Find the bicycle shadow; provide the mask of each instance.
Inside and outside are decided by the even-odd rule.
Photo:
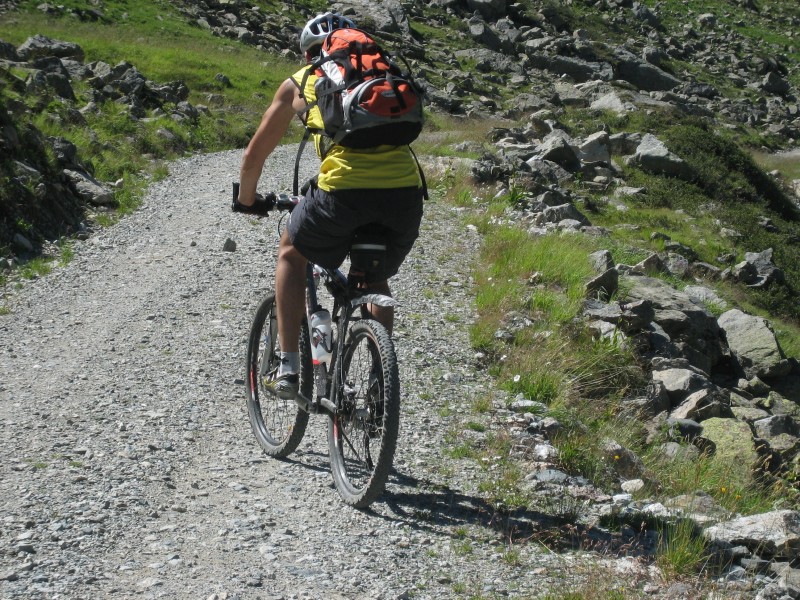
[[[494,531],[507,543],[537,543],[554,552],[585,550],[617,557],[623,556],[653,559],[656,550],[652,537],[644,526],[637,532],[629,528],[624,532],[616,532],[597,526],[579,523],[572,517],[524,507],[509,510],[493,505],[483,498],[456,490],[442,484],[416,478],[393,470],[386,493],[375,503],[384,503],[394,516],[382,515],[371,509],[367,510],[377,517],[401,521],[415,529],[441,531],[443,527],[451,530],[450,537],[457,538],[464,535],[458,528],[469,525],[478,526]]]
[[[492,531],[506,543],[536,543],[553,552],[561,553],[579,550],[596,552],[605,556],[641,558],[652,561],[656,551],[654,538],[644,523],[637,530],[627,526],[615,531],[599,526],[577,522],[574,515],[558,514],[526,507],[506,510],[479,496],[454,489],[445,484],[412,476],[393,468],[390,473],[387,488],[371,507],[360,510],[364,515],[403,524],[414,530],[447,535],[456,540],[463,537],[463,526],[477,526]],[[328,453],[307,449],[302,455],[303,459],[287,458],[281,460],[318,472],[329,471]]]

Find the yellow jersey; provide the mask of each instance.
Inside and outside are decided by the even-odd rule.
[[[375,188],[380,189],[414,187],[421,187],[422,183],[417,165],[409,146],[382,145],[373,148],[361,149],[346,148],[337,144],[330,147],[330,140],[321,134],[312,134],[316,151],[321,160],[317,185],[322,189],[329,192],[334,190]],[[306,126],[312,129],[324,129],[320,110],[315,106],[307,113]],[[314,84],[317,78],[316,73],[311,73],[306,82],[303,96],[308,103],[314,102],[316,98]],[[310,66],[305,66],[291,77],[300,86],[306,73]]]

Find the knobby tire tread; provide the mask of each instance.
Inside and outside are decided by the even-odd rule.
[[[400,383],[396,353],[390,337],[386,329],[376,321],[368,319],[354,322],[348,331],[348,342],[341,358],[344,375],[343,380],[347,379],[354,353],[364,338],[374,345],[380,362],[383,381],[383,435],[380,440],[380,445],[371,475],[365,485],[361,486],[354,485],[348,478],[345,459],[339,448],[334,422],[339,416],[330,416],[328,427],[328,434],[331,468],[337,490],[346,504],[358,508],[364,508],[371,504],[383,491],[392,465],[399,433],[400,409]]]
[[[269,293],[260,304],[253,319],[249,337],[246,364],[247,407],[251,428],[259,444],[267,455],[277,458],[286,457],[294,451],[302,440],[308,424],[309,414],[303,410],[292,400],[281,400],[263,390],[260,380],[261,357],[259,351],[265,327],[269,327],[270,317],[276,309],[274,293]],[[300,336],[300,359],[301,363],[300,390],[305,397],[310,398],[313,392],[313,380],[310,356],[310,345],[307,326],[304,321]],[[272,423],[274,415],[270,411],[285,410],[285,431],[271,431],[267,422]],[[276,329],[275,339],[271,339],[273,351],[279,352]],[[264,352],[270,350],[264,347]]]

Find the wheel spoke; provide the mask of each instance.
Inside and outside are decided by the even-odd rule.
[[[367,506],[383,489],[393,457],[397,439],[399,404],[399,389],[396,360],[390,338],[383,327],[374,321],[362,320],[353,325],[349,333],[349,342],[342,357],[340,397],[343,405],[340,411],[331,421],[329,429],[332,468],[337,489],[348,504],[359,507]]]
[[[308,414],[301,410],[293,400],[282,400],[268,390],[268,386],[275,381],[278,372],[280,351],[274,298],[271,294],[260,305],[252,324],[247,356],[248,382],[248,412],[253,432],[259,443],[267,454],[276,457],[286,456],[295,449],[303,437],[308,419]],[[302,393],[309,398],[313,393],[313,383],[311,374],[310,353],[307,329],[304,323],[301,332],[300,347],[301,363],[300,384]]]

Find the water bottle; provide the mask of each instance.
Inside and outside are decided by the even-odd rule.
[[[332,335],[332,322],[330,312],[324,308],[313,313],[311,317],[311,340],[312,360],[313,364],[326,363],[330,362],[332,355],[333,342]]]

